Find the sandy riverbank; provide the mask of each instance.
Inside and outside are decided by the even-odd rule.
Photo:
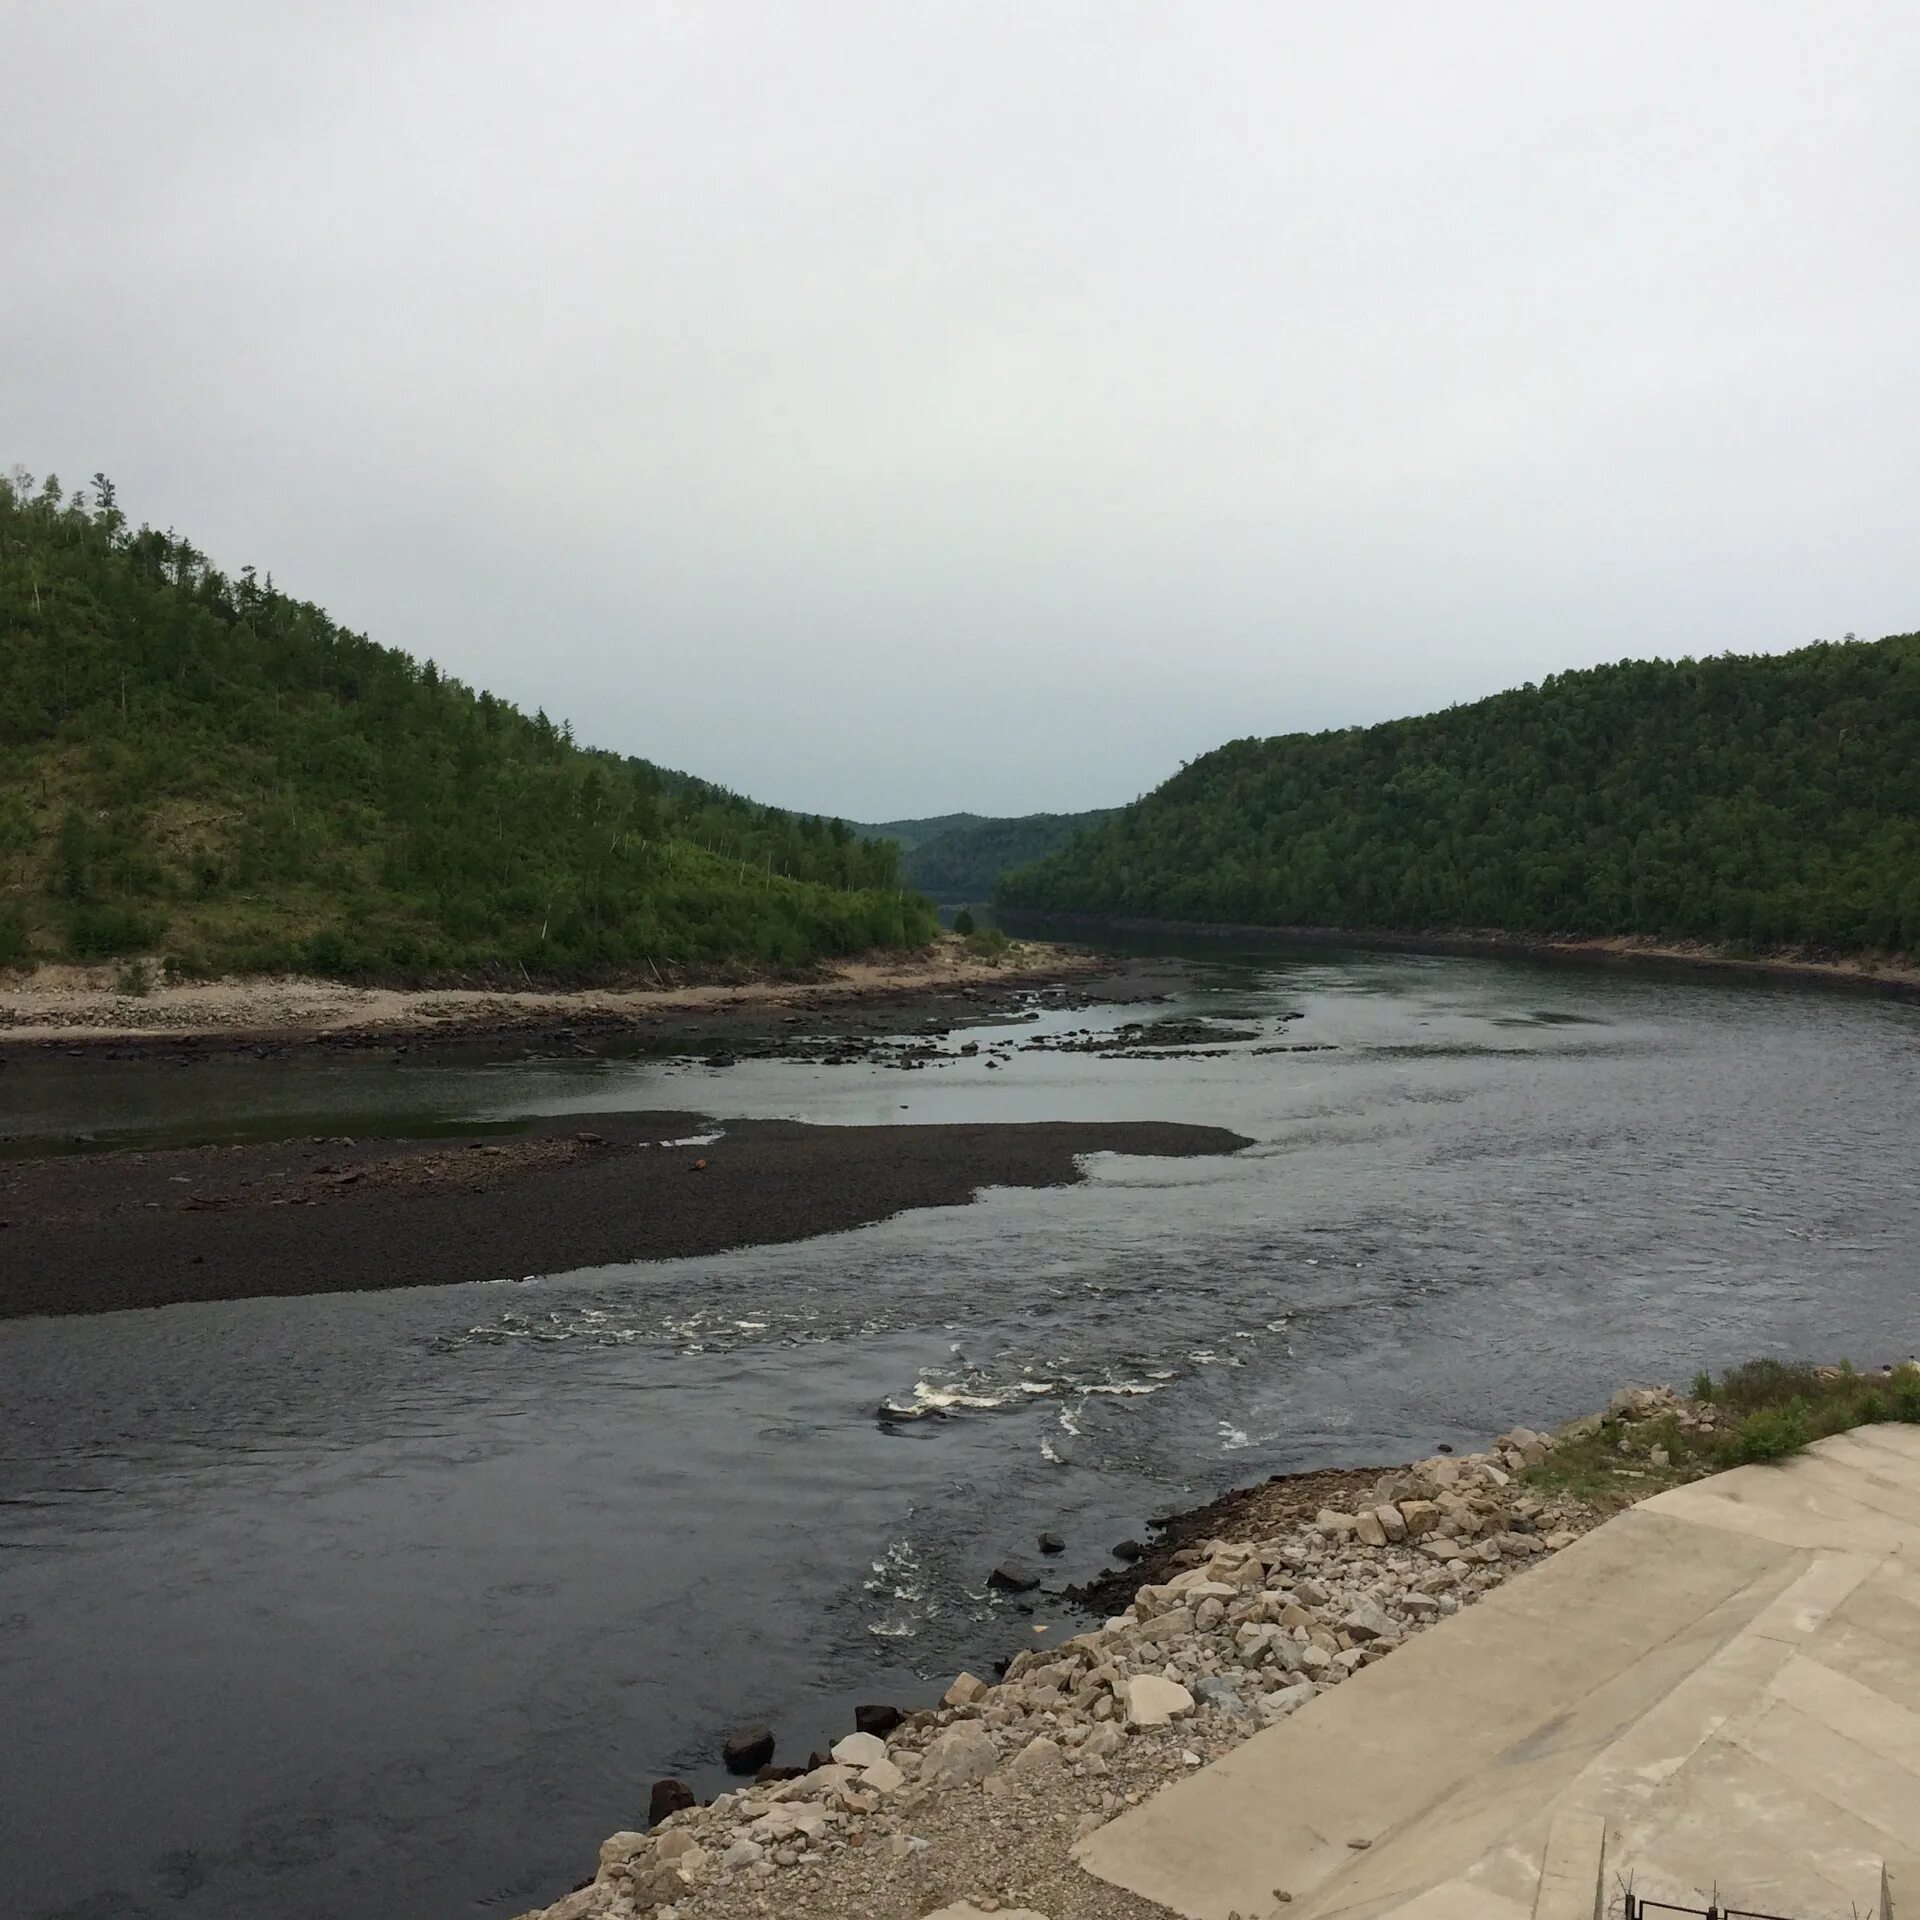
[[[133,994],[118,967],[51,967],[0,976],[0,1049],[91,1044],[204,1047],[307,1042],[349,1045],[554,1030],[603,1033],[690,1018],[710,1021],[775,1020],[792,1013],[912,1003],[959,1008],[1041,986],[1091,981],[1114,972],[1114,962],[1071,947],[1022,942],[995,965],[949,934],[918,953],[871,955],[826,965],[798,976],[771,976],[739,982],[660,982],[572,990],[367,987],[303,977],[252,977],[176,982]]]

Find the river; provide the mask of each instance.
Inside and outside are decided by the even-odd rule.
[[[648,1782],[674,1771],[711,1790],[719,1734],[764,1719],[791,1760],[849,1727],[856,1700],[923,1701],[944,1678],[1077,1624],[1057,1600],[993,1598],[983,1575],[1050,1527],[1069,1540],[1049,1579],[1087,1578],[1151,1515],[1281,1469],[1393,1461],[1584,1410],[1624,1381],[1686,1378],[1758,1353],[1903,1358],[1919,1343],[1920,1008],[1841,994],[1576,972],[1517,962],[1315,951],[1215,955],[1157,1016],[1208,1017],[1256,1035],[1198,1059],[1103,1058],[1028,1043],[1144,1017],[1140,1008],[1093,1009],[953,1037],[1009,1047],[911,1072],[766,1060],[722,1070],[652,1057],[217,1060],[198,1064],[15,1061],[0,1078],[0,1132],[43,1141],[387,1128],[621,1107],[860,1123],[1141,1117],[1226,1125],[1256,1142],[1230,1158],[1092,1161],[1079,1187],[1010,1191],[796,1246],[491,1284],[235,1303],[0,1324],[0,1880],[9,1914],[70,1920],[424,1920],[513,1915],[578,1883],[607,1831],[643,1820]]]

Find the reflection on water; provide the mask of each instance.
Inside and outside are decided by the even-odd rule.
[[[1575,1412],[1626,1378],[1680,1377],[1763,1350],[1890,1358],[1914,1348],[1916,1011],[1852,998],[1554,973],[1514,963],[1323,954],[1221,965],[1166,1013],[1223,1019],[1256,1037],[1196,1060],[1109,1060],[1025,1043],[1139,1016],[1083,1012],[970,1034],[982,1051],[916,1070],[753,1061],[722,1072],[664,1059],[393,1063],[350,1058],[114,1068],[58,1061],[6,1072],[0,1131],[350,1130],[627,1106],[849,1122],[1135,1117],[1223,1123],[1256,1140],[1241,1156],[1185,1162],[1097,1157],[1079,1188],[1006,1192],[799,1246],[505,1283],[0,1325],[0,1881],[25,1915],[509,1915],[571,1886],[664,1770],[711,1785],[717,1732],[765,1717],[795,1753],[846,1729],[854,1700],[925,1693],[929,1679],[1009,1650],[1058,1613],[987,1593],[984,1572],[1047,1526],[1069,1537],[1059,1577],[1082,1579],[1151,1512],[1281,1468],[1392,1458]],[[1261,1053],[1281,1033],[1331,1052]]]

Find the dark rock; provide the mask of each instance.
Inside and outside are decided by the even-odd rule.
[[[1128,1563],[1136,1562],[1143,1558],[1147,1551],[1146,1547],[1136,1540],[1126,1539],[1116,1544],[1111,1550],[1113,1557]]]
[[[722,1758],[729,1771],[738,1774],[752,1773],[771,1761],[775,1748],[775,1736],[764,1725],[738,1730],[726,1739],[722,1748]]]
[[[1064,1539],[1055,1532],[1047,1531],[1039,1534],[1037,1540],[1038,1549],[1041,1553],[1050,1555],[1062,1553],[1065,1549]]]
[[[705,1063],[709,1068],[716,1069],[730,1068],[737,1064],[736,1056],[731,1053],[722,1051],[714,1053],[708,1057]]]
[[[657,1825],[674,1813],[697,1805],[695,1795],[685,1783],[677,1779],[667,1778],[655,1782],[651,1790],[647,1823],[649,1827]]]
[[[995,1567],[988,1576],[988,1585],[1002,1591],[1017,1593],[1030,1591],[1040,1585],[1040,1574],[1022,1562],[1009,1560]]]
[[[856,1706],[854,1716],[856,1730],[883,1738],[901,1725],[904,1715],[899,1708],[887,1704],[865,1704]]]
[[[753,1775],[756,1784],[770,1784],[800,1778],[810,1769],[797,1766],[776,1766],[769,1763],[758,1768]]]

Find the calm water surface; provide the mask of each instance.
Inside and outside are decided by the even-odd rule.
[[[1777,1351],[1887,1360],[1919,1345],[1920,1008],[1773,988],[1670,984],[1483,961],[1316,953],[1214,963],[1173,1007],[1335,1050],[1150,1062],[1023,1050],[914,1072],[753,1062],[726,1073],[653,1058],[406,1065],[352,1059],[10,1066],[0,1078],[0,1134],[184,1137],[405,1126],[628,1106],[845,1122],[1148,1117],[1231,1125],[1258,1143],[1240,1156],[1176,1162],[1096,1157],[1081,1188],[1008,1192],[798,1246],[501,1283],[0,1324],[0,1881],[8,1914],[200,1920],[509,1916],[578,1882],[606,1832],[641,1818],[649,1780],[675,1770],[711,1787],[717,1734],[765,1718],[791,1758],[847,1727],[855,1700],[924,1697],[931,1681],[1076,1623],[1055,1604],[994,1601],[981,1576],[1045,1526],[1068,1535],[1062,1578],[1085,1578],[1148,1514],[1284,1468],[1393,1459],[1582,1410],[1616,1385]],[[1140,1017],[1124,1008],[981,1031],[988,1043]]]

